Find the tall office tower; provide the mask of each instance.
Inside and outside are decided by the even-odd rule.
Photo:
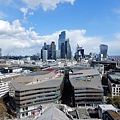
[[[65,56],[67,59],[71,59],[72,58],[72,54],[71,47],[69,41],[69,37],[65,42]]]
[[[41,59],[43,59],[43,50],[47,50],[47,45],[45,41],[44,44],[44,45],[41,50]]]
[[[64,31],[63,30],[59,36],[58,43],[58,50],[61,50],[61,44],[64,43],[65,45],[66,36],[66,32]]]
[[[46,50],[47,50],[47,45],[45,41],[44,44],[43,49]]]
[[[2,55],[2,49],[0,47],[0,58]]]
[[[84,49],[77,44],[76,52],[75,55],[75,59],[77,60],[81,60],[79,59],[84,58]]]
[[[47,50],[43,50],[43,61],[45,61],[46,63],[48,55],[48,51]]]
[[[51,45],[47,45],[48,57],[46,58],[51,59]]]
[[[63,42],[61,45],[61,58],[64,59],[65,59],[65,44]]]
[[[54,51],[56,51],[56,47],[55,42],[52,41],[51,46],[51,59],[54,59]]]
[[[60,59],[61,57],[61,56],[60,52],[61,54],[60,50],[55,50],[54,53],[54,59],[57,60],[55,59]]]
[[[99,44],[101,45],[98,47],[100,47],[100,51],[101,59],[103,58],[104,59],[108,58],[107,57],[108,45],[103,44]]]

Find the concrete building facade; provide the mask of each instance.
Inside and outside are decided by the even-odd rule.
[[[52,78],[56,75],[55,71],[52,72],[48,74],[35,76],[22,76],[17,78],[13,81],[11,82],[9,87],[10,89],[9,94],[14,105],[16,110],[16,114],[18,118],[24,118],[34,114],[35,111],[39,111],[41,109],[42,105],[42,104],[51,103],[57,103],[61,97],[61,93],[62,87],[63,76],[58,77],[56,78]]]

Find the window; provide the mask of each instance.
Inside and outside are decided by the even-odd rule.
[[[23,112],[22,117],[24,117],[24,113]]]
[[[115,92],[115,88],[113,88],[113,92]]]
[[[28,113],[26,113],[26,116],[28,116]]]

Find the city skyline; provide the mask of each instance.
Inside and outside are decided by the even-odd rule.
[[[103,0],[99,1],[93,0],[43,0],[45,1],[39,0],[0,0],[0,48],[2,48],[2,55],[8,55],[6,54],[15,55],[30,55],[34,54],[39,53],[45,41],[49,45],[53,40],[58,46],[58,41],[59,35],[62,31],[66,31],[66,40],[68,37],[71,47],[73,55],[74,54],[78,43],[81,47],[82,45],[85,50],[85,54],[89,54],[91,52],[98,53],[100,52],[99,47],[100,44],[104,44],[108,45],[108,55],[120,55],[120,17],[120,6],[119,8],[120,0],[113,1],[115,0]]]

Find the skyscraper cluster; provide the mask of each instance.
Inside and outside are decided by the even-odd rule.
[[[62,59],[68,58],[66,59],[71,59],[72,55],[71,47],[69,41],[69,37],[67,40],[66,37],[66,32],[64,31],[63,30],[59,36],[58,43],[58,51],[59,49],[61,54],[60,55]]]
[[[54,59],[55,58],[54,54],[56,50],[56,46],[54,41],[52,41],[50,45],[47,45],[45,41],[44,45],[41,50],[41,58],[43,61],[47,61],[47,59]]]
[[[66,32],[64,31],[63,30],[59,36],[58,41],[58,50],[56,50],[56,47],[55,42],[52,41],[50,45],[47,45],[45,42],[44,45],[41,50],[41,58],[43,61],[47,61],[47,59],[55,59],[55,60],[59,58],[60,59],[71,59],[72,58],[72,54],[71,47],[69,41],[69,37],[67,40],[66,37]]]

